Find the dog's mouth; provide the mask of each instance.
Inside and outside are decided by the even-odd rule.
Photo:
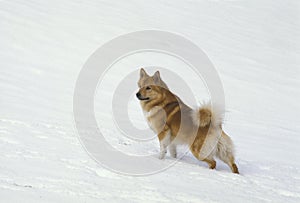
[[[144,97],[138,92],[136,95],[138,99],[144,101],[142,100],[147,100],[151,99],[148,97]]]
[[[144,98],[142,97],[138,97],[138,99],[143,101],[151,99],[148,97]]]

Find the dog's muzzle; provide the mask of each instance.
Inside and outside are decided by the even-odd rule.
[[[149,97],[146,98],[142,97],[142,96],[139,92],[137,93],[136,94],[137,98],[140,100],[149,100]]]

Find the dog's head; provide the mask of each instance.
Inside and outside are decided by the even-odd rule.
[[[144,101],[148,101],[152,100],[159,99],[161,98],[163,93],[162,89],[168,89],[167,85],[161,79],[159,71],[156,71],[154,75],[153,76],[149,76],[143,68],[140,71],[140,78],[138,82],[139,90],[137,94],[136,95],[139,100]]]
[[[163,96],[163,92],[161,87],[156,85],[147,85],[149,86],[144,86],[139,89],[139,90],[136,94],[137,98],[142,101],[149,101],[158,100],[162,98]]]

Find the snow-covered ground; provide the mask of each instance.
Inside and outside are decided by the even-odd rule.
[[[1,0],[0,5],[0,183],[0,197],[2,202],[99,202],[103,201],[118,202],[300,202],[300,124],[300,2],[296,0],[248,0],[208,1],[184,0],[168,1],[158,0],[154,1],[56,0],[47,1],[33,0]],[[217,69],[224,86],[226,101],[226,120],[224,128],[233,139],[236,146],[237,160],[241,175],[232,174],[224,164],[218,161],[217,170],[209,170],[206,165],[195,160],[191,155],[187,155],[174,166],[155,175],[139,177],[119,175],[101,167],[89,156],[81,145],[77,135],[73,119],[73,93],[77,77],[84,63],[94,51],[104,43],[122,34],[145,29],[155,29],[178,33],[190,39],[204,50]],[[154,141],[148,144],[140,144],[123,137],[117,129],[109,128],[111,112],[101,108],[101,98],[110,98],[113,93],[112,84],[117,84],[124,76],[124,70],[135,61],[151,66],[156,65],[178,71],[193,90],[204,88],[202,81],[192,80],[190,73],[179,68],[181,62],[169,60],[160,55],[146,54],[132,59],[128,58],[115,65],[107,76],[107,81],[96,96],[96,114],[98,122],[103,124],[106,138],[114,146],[131,153],[141,154],[158,151],[158,144]],[[138,102],[133,96],[128,105],[130,117],[135,125],[146,127]],[[180,85],[167,81],[173,92],[180,92]],[[208,95],[198,93],[197,97],[200,101]],[[154,157],[153,162],[158,163],[162,161]],[[112,70],[122,69],[119,75]],[[172,162],[168,156],[165,162]]]

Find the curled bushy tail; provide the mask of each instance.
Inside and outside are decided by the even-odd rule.
[[[219,127],[222,125],[223,121],[223,115],[221,111],[215,108],[213,112],[212,109],[209,103],[204,103],[206,104],[202,104],[196,111],[193,111],[192,116],[193,120],[195,124],[200,126],[201,127],[205,127],[211,125],[214,127]]]

